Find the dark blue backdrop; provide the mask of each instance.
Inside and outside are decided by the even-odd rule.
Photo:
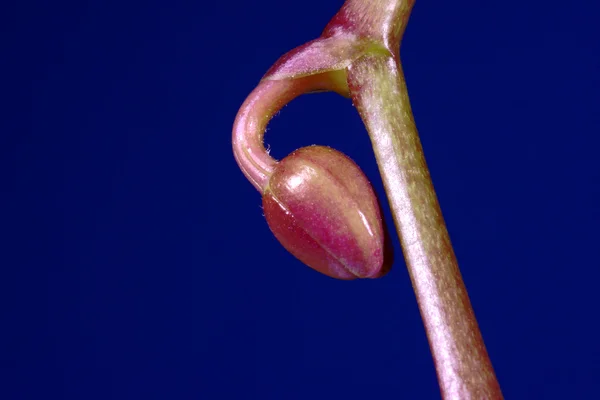
[[[273,238],[261,214],[260,196],[238,171],[231,152],[231,127],[238,108],[269,66],[284,52],[317,36],[343,1],[300,1],[109,1],[5,2],[0,17],[3,110],[0,119],[2,312],[2,399],[436,399],[440,396],[423,328],[395,234],[396,261],[392,272],[382,280],[342,282],[321,276],[298,263]],[[502,2],[418,0],[403,42],[402,57],[415,114],[427,158],[471,299],[504,393],[510,399],[587,399],[596,394],[600,370],[597,283],[599,277],[600,165],[598,158],[600,119],[600,30],[597,25],[598,5],[559,1]],[[302,97],[286,107],[270,126],[267,141],[278,159],[299,147],[314,143],[331,145],[356,159],[382,195],[382,186],[364,125],[349,101],[330,93]]]

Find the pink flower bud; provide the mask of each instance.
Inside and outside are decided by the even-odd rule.
[[[356,164],[342,153],[328,147],[310,146],[295,151],[276,165],[263,194],[263,205],[265,217],[271,230],[284,247],[297,258],[312,268],[331,277],[347,280],[358,278],[377,278],[386,273],[383,268],[384,256],[384,232],[379,206],[374,192],[367,178]]]

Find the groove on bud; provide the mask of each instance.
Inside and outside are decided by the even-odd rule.
[[[275,236],[288,251],[308,266],[330,277],[347,280],[358,278],[376,278],[384,275],[384,237],[383,224],[377,199],[369,181],[359,167],[343,153],[328,147],[320,146],[310,146],[296,150],[277,164],[263,192],[263,208],[268,225]]]

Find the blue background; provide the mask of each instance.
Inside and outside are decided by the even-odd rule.
[[[274,240],[261,214],[260,196],[236,168],[231,149],[231,127],[239,106],[273,62],[283,53],[317,36],[343,1],[306,0],[299,2],[264,0],[231,2],[175,1],[111,1],[5,2],[0,17],[2,56],[0,132],[2,319],[0,398],[14,399],[437,399],[440,393],[421,321],[395,233],[396,260],[392,272],[381,280],[344,282],[326,278],[300,264]],[[505,2],[418,0],[402,45],[402,60],[424,149],[465,281],[505,396],[511,399],[591,398],[597,391],[600,368],[598,316],[600,164],[598,158],[600,119],[600,33],[597,2],[532,1],[516,3]],[[384,193],[367,135],[351,102],[331,93],[295,99],[270,125],[266,139],[277,159],[309,143],[329,145],[349,154],[362,167],[380,194]]]

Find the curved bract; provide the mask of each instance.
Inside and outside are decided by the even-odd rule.
[[[264,132],[269,121],[283,106],[302,94],[319,91],[334,91],[345,97],[350,97],[347,76],[348,67],[368,53],[381,53],[381,46],[369,38],[358,37],[350,31],[330,32],[285,54],[270,68],[254,91],[248,96],[238,113],[233,127],[233,149],[235,158],[245,176],[263,196],[264,213],[270,228],[276,237],[289,252],[310,267],[328,276],[345,280],[359,278],[376,278],[385,274],[384,265],[390,265],[390,252],[384,249],[384,230],[375,193],[365,175],[351,159],[336,150],[320,146],[310,146],[297,150],[281,161],[273,159],[263,144]]]

